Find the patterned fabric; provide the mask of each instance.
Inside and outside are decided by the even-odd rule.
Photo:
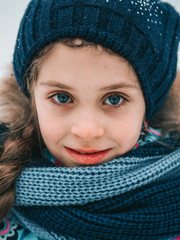
[[[151,142],[156,141],[162,136],[162,134],[160,130],[158,129],[151,128],[148,124],[147,120],[143,125],[142,128],[139,140],[138,141],[134,148],[134,149],[138,148],[138,147]],[[168,137],[168,136],[169,135],[165,136]]]
[[[12,221],[9,220],[5,218],[0,224],[0,239],[3,240],[41,240],[38,237],[28,230],[18,225]]]

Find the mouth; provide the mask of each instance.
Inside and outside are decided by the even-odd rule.
[[[92,165],[100,163],[105,157],[109,152],[112,149],[100,150],[102,151],[91,149],[92,150],[77,149],[73,149],[65,147],[66,152],[77,162],[84,165]]]

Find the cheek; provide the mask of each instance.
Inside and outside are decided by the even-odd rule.
[[[143,120],[143,115],[137,115],[137,113],[131,114],[134,112],[130,112],[132,113],[127,115],[123,117],[122,117],[118,120],[112,124],[112,127],[110,132],[111,136],[115,140],[117,144],[125,149],[127,150],[125,151],[132,149],[137,142],[139,138],[142,126]]]
[[[60,109],[52,107],[51,103],[49,103],[45,98],[45,101],[42,95],[37,91],[36,90],[34,97],[34,103],[36,108],[38,121],[39,126],[41,134],[43,139],[47,146],[50,143],[56,143],[60,140],[66,135],[68,130],[66,129],[68,128],[66,119],[65,114],[59,114],[61,113]]]
[[[39,122],[41,133],[43,138],[47,140],[55,142],[55,141],[59,141],[60,139],[64,138],[64,137],[67,133],[67,129],[64,121],[61,121],[61,119],[58,119],[58,121],[51,121],[51,119],[47,119],[47,121],[43,120]]]
[[[137,124],[127,121],[125,122],[127,123],[118,124],[117,128],[115,129],[113,129],[114,136],[116,136],[116,138],[121,140],[122,138],[125,143],[125,141],[129,141],[139,138],[140,133],[141,129],[141,126],[139,125],[135,125]]]
[[[39,126],[42,137],[45,143],[48,145],[49,142],[57,142],[63,138],[67,133],[67,128],[65,119],[60,117],[56,115],[53,115],[52,112],[47,111],[47,108],[45,112],[39,109],[39,112],[37,108],[37,113]]]

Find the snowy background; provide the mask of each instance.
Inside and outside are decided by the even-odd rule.
[[[0,0],[0,34],[1,32],[0,41],[0,77],[2,77],[7,66],[12,60],[12,56],[16,38],[19,25],[21,19],[23,14],[26,7],[29,2],[29,0]],[[180,1],[178,0],[165,0],[175,6],[178,11],[180,12]],[[178,67],[180,70],[180,50],[179,53],[179,60]],[[126,0],[129,1],[131,0]]]

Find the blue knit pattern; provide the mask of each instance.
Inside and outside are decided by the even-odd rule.
[[[143,157],[136,156],[122,157],[98,166],[82,168],[74,168],[44,167],[28,168],[23,171],[17,181],[15,205],[20,206],[36,206],[40,205],[49,206],[64,206],[77,204],[80,205],[118,195],[138,188],[151,183],[167,179],[171,176],[176,177],[180,171],[180,149],[175,152],[164,156],[162,155]]]
[[[91,42],[94,42],[110,49],[128,60],[134,68],[137,74],[145,96],[147,120],[152,118],[158,111],[161,107],[176,76],[177,58],[177,53],[180,36],[180,17],[173,7],[167,3],[156,0],[86,0],[32,0],[29,4],[23,18],[20,26],[14,53],[13,65],[16,78],[24,93],[28,96],[27,85],[25,74],[29,67],[36,52],[49,43],[57,40],[61,38],[81,38]]]
[[[102,201],[98,201],[82,206],[76,205],[78,206],[54,207],[45,207],[41,206],[37,207],[15,207],[12,211],[10,216],[18,223],[27,228],[38,236],[44,236],[43,239],[52,240],[58,239],[95,240],[128,240],[165,240],[180,235],[180,215],[179,211],[180,207],[180,179],[176,180],[170,180],[164,183],[160,183],[156,185],[149,186],[131,191],[113,198],[108,198]]]
[[[120,240],[166,240],[180,235],[180,154],[179,143],[174,143],[170,145],[171,140],[167,137],[163,144],[156,142],[146,144],[128,153],[124,156],[98,166],[79,168],[52,167],[50,162],[45,163],[39,157],[32,159],[31,165],[24,170],[17,180],[16,187],[16,197],[15,204],[9,216],[16,223],[28,229],[36,235],[48,240],[62,239],[93,240]]]

